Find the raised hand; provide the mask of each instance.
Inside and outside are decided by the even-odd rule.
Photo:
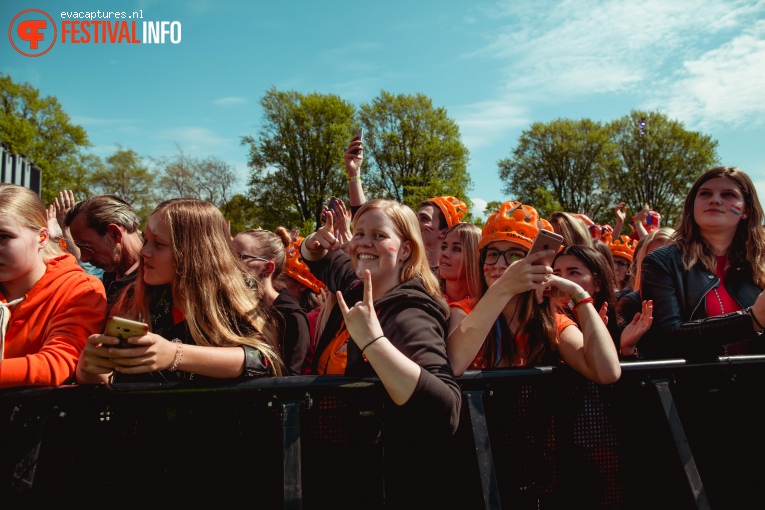
[[[56,218],[62,230],[64,229],[65,218],[68,211],[72,209],[76,203],[72,190],[64,190],[59,192],[58,196],[54,200],[56,214]]]
[[[361,169],[363,158],[363,143],[360,138],[361,137],[354,136],[344,154],[344,162],[348,176],[350,177],[358,175]]]
[[[636,344],[645,333],[650,329],[653,319],[652,315],[653,307],[652,300],[644,300],[642,303],[642,311],[635,314],[632,320],[624,329],[620,337],[620,349],[623,355],[630,355],[634,352]]]
[[[342,313],[348,332],[360,349],[363,349],[374,340],[384,335],[373,304],[373,291],[372,287],[371,274],[369,270],[365,270],[362,279],[364,287],[363,294],[363,299],[349,309],[344,300],[341,292],[336,292],[338,305]]]
[[[351,216],[350,211],[346,210],[344,202],[341,200],[337,200],[333,209],[335,222],[334,234],[340,241],[343,247],[349,243],[352,237],[350,225]]]
[[[50,204],[48,207],[46,212],[47,216],[47,224],[50,236],[54,238],[60,238],[64,235],[62,230],[56,218],[56,209],[54,204]]]
[[[535,290],[551,276],[553,271],[551,267],[537,263],[538,261],[555,254],[552,250],[548,250],[529,255],[510,264],[498,278],[493,285],[497,285],[506,292],[506,296],[508,299],[514,295],[522,293],[531,290]],[[489,277],[491,274],[492,269],[489,269]]]
[[[326,209],[326,220],[323,226],[304,240],[303,243],[308,254],[307,258],[310,260],[320,260],[330,251],[334,251],[341,248],[341,244],[334,234],[334,228],[335,216],[331,209]]]

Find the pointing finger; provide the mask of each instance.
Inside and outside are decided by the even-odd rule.
[[[371,277],[371,273],[369,270],[365,270],[363,275],[364,289],[364,297],[363,301],[365,305],[369,306],[371,309],[373,306],[373,293]]]

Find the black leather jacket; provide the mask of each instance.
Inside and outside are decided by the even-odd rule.
[[[762,291],[752,281],[750,265],[744,263],[730,268],[725,280],[725,288],[743,310],[712,317],[706,317],[705,295],[719,284],[720,279],[697,264],[689,270],[684,270],[681,254],[677,246],[671,245],[659,249],[649,254],[643,261],[641,289],[643,299],[653,300],[653,323],[651,328],[638,343],[638,349],[646,358],[658,358],[678,357],[690,360],[708,360],[724,354],[725,345],[753,339],[762,336],[754,331],[751,319],[747,312]],[[758,345],[764,342],[758,339]]]

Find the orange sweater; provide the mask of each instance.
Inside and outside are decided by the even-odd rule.
[[[106,315],[106,300],[104,287],[100,280],[83,272],[72,255],[68,254],[56,258],[48,263],[46,273],[29,291],[23,301],[12,308],[11,316],[6,333],[5,358],[0,363],[0,388],[27,386],[57,386],[65,382],[74,375],[77,362],[88,336],[102,331]],[[7,301],[1,292],[0,299]]]

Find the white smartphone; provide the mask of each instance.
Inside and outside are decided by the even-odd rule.
[[[527,256],[528,256],[541,251],[552,250],[556,253],[563,243],[564,238],[560,235],[546,230],[540,230],[534,241],[530,250]],[[546,265],[551,266],[555,255],[555,254],[552,255],[539,260],[534,264]]]

